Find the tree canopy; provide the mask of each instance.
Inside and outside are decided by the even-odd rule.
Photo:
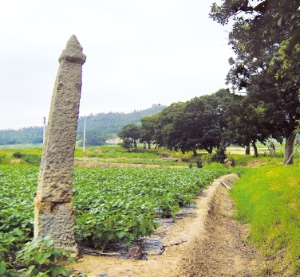
[[[251,117],[244,112],[242,108],[244,97],[232,94],[228,89],[220,89],[218,92],[208,95],[197,97],[185,102],[174,103],[167,107],[159,113],[151,117],[142,118],[141,134],[148,134],[140,137],[142,142],[147,138],[147,142],[152,142],[160,146],[164,146],[171,149],[180,150],[183,152],[192,151],[196,154],[197,149],[205,149],[208,153],[212,153],[213,148],[227,147],[231,144],[237,144],[243,146],[247,145],[251,142],[259,141],[264,142],[268,134],[262,134],[258,128],[252,129],[253,133],[248,132],[250,121],[254,121],[254,115]],[[249,126],[243,128],[240,126]],[[244,113],[244,117],[240,116]],[[244,110],[249,112],[249,109]]]
[[[136,126],[135,124],[129,124],[125,126],[124,126],[122,130],[117,135],[125,141],[126,148],[128,145],[128,143],[133,143],[134,148],[137,148],[137,141],[140,139],[141,135],[140,126]]]
[[[274,138],[286,140],[285,157],[285,162],[293,163],[293,159],[288,160],[293,151],[293,144],[295,137],[294,131],[300,116],[299,104],[300,66],[299,60],[300,54],[300,19],[299,0],[225,0],[221,5],[213,4],[210,15],[213,19],[221,24],[226,24],[231,20],[233,24],[232,30],[229,34],[229,42],[236,56],[230,59],[231,68],[227,76],[227,82],[232,85],[234,91],[247,93],[248,102],[256,109],[260,109],[261,117],[268,120],[262,123],[271,133]]]

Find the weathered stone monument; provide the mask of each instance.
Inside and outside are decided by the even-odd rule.
[[[53,92],[42,158],[38,185],[37,194],[35,200],[35,210],[34,233],[35,238],[50,235],[55,242],[55,246],[70,250],[76,255],[78,251],[74,236],[74,213],[72,205],[72,188],[74,165],[74,154],[81,92],[82,78],[82,66],[87,58],[82,52],[82,48],[74,34],[69,40],[59,59],[60,64]]]

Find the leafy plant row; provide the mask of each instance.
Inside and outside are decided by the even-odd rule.
[[[226,172],[226,168],[219,166],[219,168],[198,170],[182,169],[152,169],[142,168],[138,169],[100,168],[89,169],[83,168],[77,169],[74,180],[74,201],[76,216],[76,233],[78,241],[91,246],[100,246],[103,248],[108,243],[119,241],[129,245],[133,242],[137,242],[141,237],[149,235],[155,230],[154,221],[156,217],[170,217],[175,216],[181,206],[192,203],[195,196],[200,193],[207,184],[213,179]]]

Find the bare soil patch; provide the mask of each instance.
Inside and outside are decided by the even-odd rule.
[[[259,166],[268,164],[268,162],[261,161],[257,160],[252,160],[254,161],[250,161],[247,165],[249,167],[257,167]]]
[[[105,277],[120,276],[148,276],[146,277],[156,276],[259,276],[262,258],[258,251],[253,247],[248,244],[247,239],[248,230],[246,226],[241,225],[231,218],[234,208],[226,188],[222,185],[221,180],[229,186],[232,186],[238,175],[230,174],[223,177],[217,180],[196,199],[197,204],[195,208],[191,210],[190,214],[172,224],[167,227],[163,225],[158,229],[153,237],[161,240],[164,247],[162,254],[148,253],[147,260],[138,260],[84,255],[77,264],[73,266],[76,271],[85,272],[90,276],[101,276]]]

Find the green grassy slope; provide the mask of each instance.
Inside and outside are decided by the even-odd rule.
[[[262,249],[263,253],[269,256],[280,257],[284,264],[295,274],[300,274],[300,171],[298,166],[283,167],[282,165],[269,165],[249,169],[236,184],[232,191],[233,198],[236,204],[237,212],[237,217],[251,226],[250,240]],[[283,270],[278,267],[274,270]]]

